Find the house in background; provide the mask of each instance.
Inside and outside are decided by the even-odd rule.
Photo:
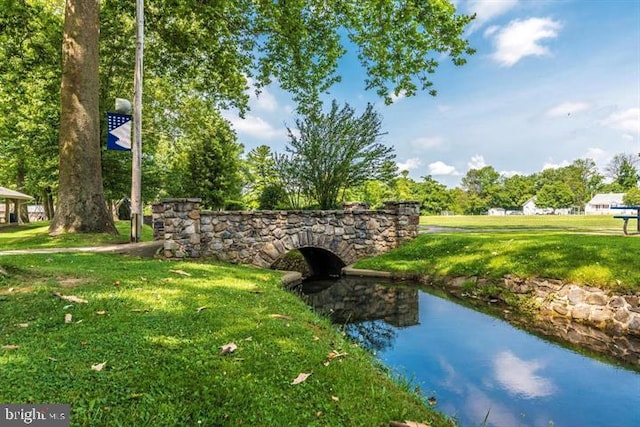
[[[559,208],[554,210],[553,208],[541,208],[537,207],[535,203],[538,197],[533,196],[524,203],[522,211],[524,215],[549,215],[553,214],[560,215],[566,215],[570,214],[571,210],[570,208]]]
[[[491,216],[505,216],[506,214],[506,210],[502,208],[490,208],[488,211],[488,215]]]
[[[601,193],[595,195],[585,206],[585,215],[622,215],[626,214],[635,215],[635,211],[627,211],[610,209],[614,206],[624,206],[623,199],[625,193]]]

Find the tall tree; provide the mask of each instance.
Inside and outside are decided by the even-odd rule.
[[[461,186],[468,194],[466,212],[470,214],[479,214],[487,211],[494,203],[493,198],[499,186],[500,174],[491,166],[485,166],[480,169],[470,169],[461,181]]]
[[[286,149],[297,162],[296,172],[309,197],[316,202],[321,209],[331,209],[337,206],[346,189],[359,185],[370,179],[390,179],[388,165],[394,158],[393,149],[384,145],[378,141],[383,134],[381,119],[371,104],[368,104],[363,114],[357,117],[355,110],[347,104],[341,108],[334,100],[328,113],[316,112],[296,121],[297,131],[288,128],[289,142]]]
[[[258,89],[277,79],[282,88],[292,93],[300,111],[311,111],[319,106],[319,96],[340,78],[336,73],[339,58],[346,52],[345,40],[357,47],[359,58],[367,75],[366,85],[390,103],[393,94],[413,95],[420,89],[435,95],[430,75],[437,69],[439,57],[447,57],[456,65],[462,65],[473,51],[461,35],[472,18],[458,15],[450,2],[443,0],[410,1],[406,2],[298,0],[291,2],[257,2],[246,0],[224,0],[212,2],[197,0],[158,0],[147,4],[146,13],[148,49],[145,59],[146,83],[161,80],[170,81],[179,93],[199,96],[215,107],[235,106],[246,112],[248,97],[245,91],[248,77],[254,80]],[[95,124],[97,107],[87,105],[96,102],[98,19],[96,14],[99,2],[108,13],[103,13],[110,42],[103,45],[102,53],[111,57],[110,62],[103,62],[103,107],[123,80],[110,78],[126,68],[132,55],[129,29],[133,15],[133,3],[114,0],[67,0],[63,49],[64,71],[61,101],[60,170],[58,206],[61,210],[52,223],[52,232],[91,230],[115,231],[106,213],[100,179],[99,133]],[[108,172],[126,173],[124,162],[113,162]],[[86,42],[87,50],[76,49]],[[61,0],[42,1],[59,4]],[[79,65],[75,73],[71,64]],[[69,85],[77,80],[78,86]],[[80,97],[68,96],[73,92]]]
[[[620,153],[615,155],[605,168],[608,175],[613,181],[614,183],[618,184],[623,191],[626,191],[636,186],[640,177],[637,169],[638,159],[634,154]]]
[[[32,195],[47,208],[51,207],[52,191],[57,185],[57,148],[59,117],[59,97],[60,79],[59,58],[62,22],[61,11],[51,2],[12,0],[0,2],[0,141],[0,181],[21,191]],[[48,219],[52,218],[52,209],[46,209]]]
[[[59,187],[58,200],[55,215],[50,226],[50,233],[55,234],[66,232],[100,232],[117,233],[113,220],[107,209],[103,189],[100,154],[99,82],[98,65],[99,19],[99,0],[66,0],[62,50],[62,69],[60,133]]]

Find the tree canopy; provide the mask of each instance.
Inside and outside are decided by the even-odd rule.
[[[392,177],[388,164],[393,162],[395,156],[391,147],[387,147],[380,142],[382,124],[381,119],[370,103],[363,113],[357,117],[355,110],[346,103],[342,108],[334,100],[327,114],[319,111],[296,121],[297,130],[288,129],[289,143],[286,149],[289,155],[287,162],[292,165],[291,170],[295,171],[305,193],[323,209],[335,208],[347,189],[361,184],[370,179],[387,179]]]

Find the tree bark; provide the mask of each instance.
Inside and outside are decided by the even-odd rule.
[[[99,37],[99,0],[66,0],[62,50],[62,73],[61,96],[59,183],[58,198],[55,215],[50,226],[50,233],[54,235],[69,232],[104,232],[118,234],[114,223],[108,211],[104,196],[101,169],[99,103],[98,45]]]

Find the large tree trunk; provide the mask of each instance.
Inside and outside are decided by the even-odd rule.
[[[62,52],[62,72],[60,134],[59,187],[56,211],[50,227],[50,233],[55,235],[67,232],[100,232],[117,233],[114,223],[107,209],[104,197],[101,171],[99,103],[98,45],[99,37],[99,0],[66,0]]]

